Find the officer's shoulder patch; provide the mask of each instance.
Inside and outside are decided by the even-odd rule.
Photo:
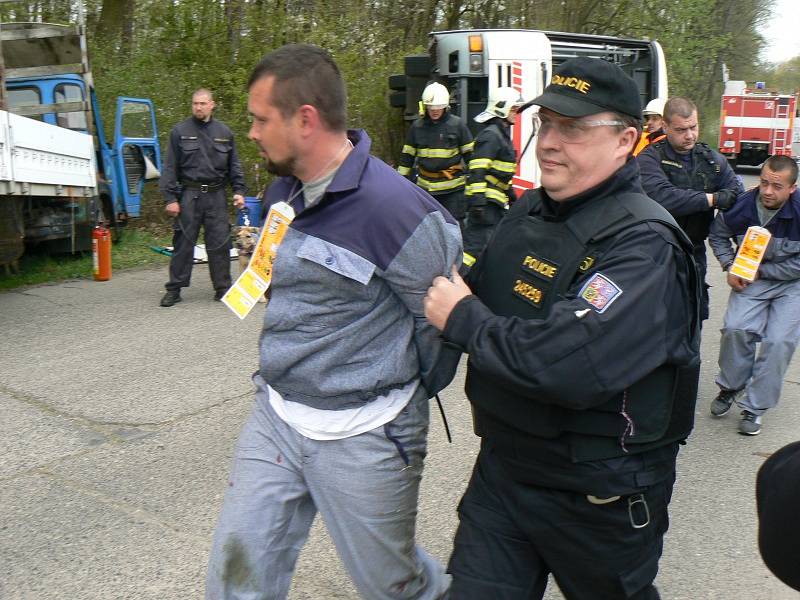
[[[580,290],[579,295],[582,298],[592,306],[596,312],[602,313],[622,294],[623,290],[607,277],[598,272],[589,279]]]

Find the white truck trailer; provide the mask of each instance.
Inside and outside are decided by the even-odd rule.
[[[26,227],[36,227],[47,236],[47,231],[54,239],[64,237],[64,233],[71,233],[70,239],[76,240],[74,232],[64,232],[65,228],[74,228],[77,222],[85,220],[84,210],[92,210],[90,199],[97,198],[97,170],[94,145],[91,135],[0,110],[0,265],[14,265],[23,252]],[[26,223],[24,217],[27,206],[41,198],[58,198],[73,206],[71,222],[65,223],[57,215],[39,211],[36,223]]]

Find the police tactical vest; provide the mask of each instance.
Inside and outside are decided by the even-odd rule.
[[[676,187],[681,189],[702,191],[708,193],[716,192],[722,168],[713,155],[709,146],[699,141],[692,150],[693,160],[693,166],[691,171],[685,168],[685,164],[680,160],[675,160],[669,157],[666,152],[668,141],[664,139],[652,144],[659,154],[661,167],[669,181]],[[708,235],[710,225],[713,220],[714,214],[713,209],[699,213],[675,217],[676,221],[686,233],[694,244],[702,244]]]
[[[473,291],[491,311],[500,316],[515,316],[525,319],[546,319],[554,303],[564,298],[575,280],[591,270],[606,249],[612,246],[617,235],[640,222],[655,221],[673,229],[692,268],[687,269],[696,299],[700,288],[692,258],[692,245],[664,208],[643,195],[631,193],[590,201],[563,221],[548,221],[529,212],[542,201],[538,192],[523,197],[502,222],[502,235],[498,234],[482,256],[479,275],[470,282]],[[651,449],[685,438],[692,429],[699,368],[698,364],[687,367],[664,365],[602,405],[586,410],[572,410],[553,403],[522,396],[483,374],[468,370],[466,390],[472,404],[476,434],[484,437],[508,435],[509,427],[524,434],[545,438],[555,438],[567,432],[574,461],[597,460]],[[622,410],[636,423],[634,434],[625,437],[628,423]],[[696,315],[692,330],[696,332],[700,317]],[[580,377],[580,368],[577,364],[575,377]]]

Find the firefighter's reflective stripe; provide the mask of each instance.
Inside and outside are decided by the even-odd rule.
[[[484,180],[484,182],[478,182],[466,185],[466,195],[470,195],[481,194],[485,193],[487,189],[487,184]]]
[[[513,173],[516,171],[516,162],[508,162],[496,160],[492,160],[491,163],[491,168],[500,172]]]
[[[473,140],[467,144],[460,146],[459,149],[462,154],[471,153],[474,149],[475,144]]]
[[[473,266],[476,262],[476,258],[464,251],[463,256],[463,264],[469,267]]]
[[[417,156],[420,158],[451,158],[459,155],[459,151],[458,148],[417,148]]]
[[[502,191],[488,187],[485,192],[485,197],[488,199],[494,200],[502,205],[506,205],[509,199],[507,195]]]
[[[511,182],[504,182],[500,180],[496,177],[492,175],[487,174],[486,177],[487,182],[488,182],[504,191],[509,189],[511,186]]]
[[[417,149],[413,146],[406,144],[405,144],[402,149],[402,153],[407,154],[411,156],[416,156],[417,154]]]
[[[469,170],[488,169],[492,164],[492,160],[489,158],[476,158],[469,161]]]
[[[466,182],[466,177],[463,175],[449,180],[433,181],[428,180],[420,176],[417,179],[417,184],[422,188],[428,191],[441,191],[459,188],[463,186]]]
[[[406,176],[410,175],[412,171],[411,167],[400,166],[396,169],[401,175]]]

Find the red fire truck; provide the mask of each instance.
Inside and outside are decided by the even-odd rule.
[[[797,96],[788,94],[782,94],[766,88],[763,82],[757,82],[756,88],[748,88],[744,81],[727,81],[722,99],[719,144],[719,151],[728,159],[732,166],[741,165],[760,165],[770,156],[775,154],[792,156],[792,139],[797,107]]]

